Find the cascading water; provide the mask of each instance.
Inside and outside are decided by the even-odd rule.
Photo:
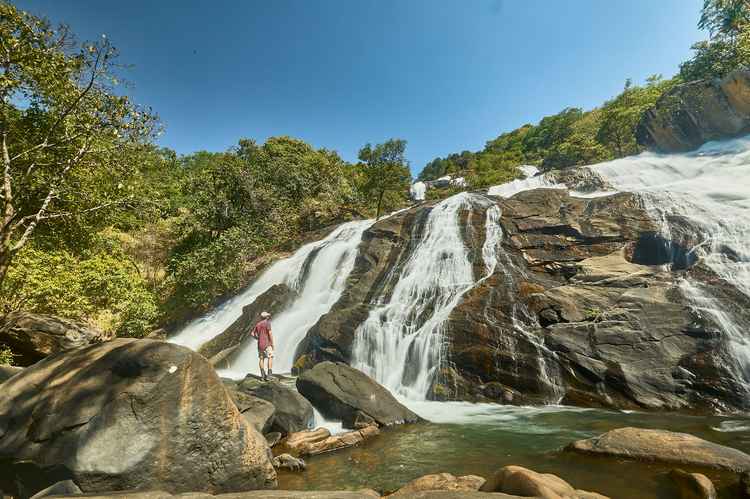
[[[335,236],[327,238],[323,244],[318,245],[303,282],[297,284],[299,295],[285,310],[272,319],[275,345],[274,371],[285,373],[291,372],[297,347],[307,332],[339,299],[345,287],[346,281],[354,265],[357,253],[357,249],[364,231],[373,224],[372,220],[349,222],[337,230]],[[252,343],[245,346],[229,369],[219,371],[222,375],[235,378],[243,377],[249,372],[259,374],[257,347]]]
[[[698,258],[720,277],[750,298],[750,137],[739,139],[708,143],[695,152],[665,155],[646,153],[592,167],[615,188],[640,194],[644,204],[656,220],[662,222],[662,234],[667,241],[671,231],[669,216],[683,216],[694,225],[703,239],[689,248],[689,253]],[[709,316],[719,325],[729,340],[729,345],[737,362],[738,380],[750,388],[750,340],[745,330],[747,325],[742,326],[698,283],[684,281],[681,287],[685,295],[691,299],[696,309]]]
[[[347,278],[353,267],[357,249],[363,233],[374,221],[366,220],[350,222],[343,224],[322,240],[305,245],[292,255],[273,264],[245,291],[224,303],[212,312],[192,322],[171,338],[172,342],[196,349],[225,330],[242,314],[242,309],[275,284],[285,283],[299,293],[297,299],[288,308],[273,319],[277,355],[275,368],[276,372],[288,372],[291,368],[294,352],[307,330],[339,299]],[[250,372],[258,373],[257,350],[254,343],[246,347],[223,375],[240,378]]]
[[[485,197],[461,192],[436,205],[430,213],[420,241],[404,265],[390,296],[375,304],[368,317],[357,329],[353,349],[353,365],[365,372],[398,395],[413,400],[424,400],[441,361],[442,349],[442,326],[465,292],[475,285],[473,269],[468,257],[468,252],[462,238],[459,223],[459,213],[476,205],[488,206],[489,202]],[[494,271],[493,254],[501,236],[500,228],[494,226],[483,249],[486,265]],[[498,212],[488,213],[488,220],[496,225]]]

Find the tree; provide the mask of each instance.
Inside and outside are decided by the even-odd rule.
[[[368,143],[359,151],[359,158],[362,163],[361,167],[364,178],[363,190],[367,196],[377,200],[376,217],[379,219],[387,193],[395,197],[393,205],[399,199],[405,198],[411,178],[405,155],[406,141],[399,139],[390,139],[384,143],[373,146]]]
[[[680,65],[680,76],[684,81],[721,77],[735,69],[750,66],[750,0],[705,0],[697,27],[709,31],[709,40],[698,42],[691,47],[695,54],[691,59]]]
[[[126,202],[130,197],[125,181],[135,170],[130,166],[133,155],[154,136],[156,120],[150,113],[132,104],[127,97],[114,93],[119,81],[116,75],[116,51],[105,37],[95,43],[76,44],[65,25],[53,28],[47,21],[18,10],[8,3],[0,2],[0,146],[2,157],[0,232],[0,287],[3,282],[15,255],[28,243],[40,226],[95,216],[106,209]]]

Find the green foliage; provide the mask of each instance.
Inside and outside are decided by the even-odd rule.
[[[390,139],[384,143],[374,146],[367,144],[359,151],[360,167],[363,180],[361,188],[364,194],[369,201],[376,204],[375,217],[379,218],[382,211],[396,208],[405,201],[411,177],[405,156],[406,140]]]
[[[0,1],[0,138],[2,153],[2,208],[0,228],[0,286],[16,254],[32,239],[39,228],[64,233],[69,239],[79,235],[87,235],[110,222],[107,216],[115,207],[127,203],[134,193],[128,182],[135,170],[132,166],[141,149],[154,137],[156,119],[147,111],[134,105],[116,90],[120,80],[116,73],[117,52],[105,37],[95,43],[76,44],[65,26],[53,27],[46,21],[17,9],[9,3]]]
[[[722,77],[735,69],[750,67],[750,3],[746,0],[705,0],[698,26],[699,28],[708,30],[710,36],[709,40],[698,42],[691,47],[694,52],[694,56],[680,66],[680,77],[685,81]]]
[[[7,276],[8,289],[13,289],[13,298],[5,300],[6,305],[16,309],[21,308],[32,312],[53,314],[94,323],[106,331],[111,331],[121,336],[139,337],[144,335],[157,319],[158,309],[156,297],[148,290],[145,282],[132,262],[114,246],[105,243],[99,252],[81,256],[76,256],[65,250],[47,251],[28,246],[18,255],[17,261]]]
[[[13,363],[15,356],[9,347],[5,345],[0,345],[0,365],[13,365]]]

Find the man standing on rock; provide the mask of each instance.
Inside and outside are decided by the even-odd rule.
[[[251,334],[257,341],[259,356],[259,361],[260,373],[264,381],[268,381],[269,377],[272,376],[272,363],[274,352],[274,345],[270,321],[271,314],[265,311],[261,313],[261,320],[254,327]],[[267,360],[267,372],[264,368],[264,360]]]

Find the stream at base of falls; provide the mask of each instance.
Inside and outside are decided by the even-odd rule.
[[[615,499],[676,499],[680,496],[667,474],[675,466],[644,463],[620,459],[590,457],[561,452],[562,448],[576,440],[596,436],[609,430],[630,426],[660,429],[689,433],[713,442],[750,452],[750,419],[739,417],[712,417],[656,413],[613,411],[554,406],[524,407],[444,402],[409,402],[410,408],[433,422],[385,429],[378,436],[357,447],[307,458],[308,469],[303,473],[279,472],[280,489],[309,490],[352,490],[371,488],[380,491],[392,491],[423,475],[444,472],[459,476],[473,474],[488,478],[504,465],[519,465],[541,473],[554,473],[576,488],[600,493]],[[738,497],[733,487],[738,476],[730,473],[678,466],[682,469],[704,473],[713,480],[721,498]]]

